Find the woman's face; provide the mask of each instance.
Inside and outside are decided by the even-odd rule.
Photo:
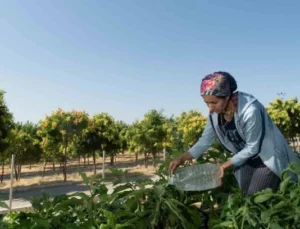
[[[222,98],[211,95],[203,95],[202,97],[204,101],[207,105],[210,113],[222,113],[225,109],[227,105],[229,97]]]

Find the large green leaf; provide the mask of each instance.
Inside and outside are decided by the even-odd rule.
[[[182,210],[181,209],[177,207],[177,202],[173,200],[167,199],[168,200],[164,200],[164,204],[168,206],[170,212],[171,212],[175,215],[176,215],[180,223],[183,228],[188,229],[194,228],[193,224],[185,219],[182,214]]]
[[[273,229],[285,229],[278,224],[279,223],[274,222],[273,222],[270,224],[270,228]]]
[[[289,184],[291,180],[291,177],[289,176],[283,180],[280,185],[280,191],[283,193],[287,192],[286,191],[286,189]]]
[[[88,178],[86,174],[87,173],[80,173],[81,176],[83,180],[83,182],[87,185],[91,184],[90,183]]]
[[[114,213],[111,212],[107,210],[103,209],[102,210],[107,219],[107,225],[108,225],[112,228],[114,228],[116,224],[116,218],[114,214]]]
[[[265,190],[258,192],[254,195],[254,202],[257,203],[262,203],[268,200],[273,196],[273,192],[272,189],[265,189]]]
[[[273,195],[274,194],[262,194],[255,196],[254,201],[256,203],[262,203],[270,199]]]

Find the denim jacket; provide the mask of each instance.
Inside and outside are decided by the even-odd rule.
[[[219,128],[218,121],[218,114],[214,113],[210,114],[204,131],[197,143],[187,151],[196,159],[202,155],[211,146],[215,139],[217,137],[222,145],[230,152],[234,154],[230,161],[236,166],[240,166],[249,159],[258,156],[262,159],[263,163],[277,175],[280,177],[283,170],[287,167],[290,162],[295,161],[300,163],[300,159],[298,157],[289,146],[286,140],[278,128],[271,119],[267,113],[263,105],[253,96],[242,92],[238,92],[237,108],[234,115],[236,128],[240,136],[246,143],[245,148],[238,152],[233,145],[222,133]],[[240,185],[240,178],[239,169],[235,174],[237,180]]]

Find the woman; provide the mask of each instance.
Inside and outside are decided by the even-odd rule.
[[[296,154],[292,151],[284,137],[280,131],[270,118],[262,104],[255,98],[249,94],[241,92],[236,92],[237,86],[235,79],[228,72],[216,72],[204,77],[201,84],[201,95],[204,101],[208,106],[210,114],[204,131],[198,142],[185,153],[181,156],[170,163],[169,172],[172,173],[176,168],[187,160],[196,159],[202,155],[211,145],[217,137],[222,146],[233,155],[231,159],[220,165],[221,169],[220,177],[222,178],[225,170],[231,166],[235,166],[235,176],[241,189],[247,196],[266,188],[277,189],[280,183],[280,177],[283,170],[293,161],[300,163],[300,161]]]

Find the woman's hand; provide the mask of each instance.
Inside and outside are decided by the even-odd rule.
[[[169,174],[173,174],[173,173],[176,169],[178,167],[185,162],[182,160],[182,157],[178,157],[180,158],[177,158],[172,161],[171,162],[169,166],[169,170],[168,168]]]
[[[227,161],[224,163],[220,165],[220,174],[219,178],[222,179],[224,175],[224,171],[229,167],[232,166],[232,162],[230,161],[231,160]]]
[[[182,165],[185,161],[193,159],[192,155],[188,152],[185,153],[181,156],[175,159],[170,163],[168,171],[170,174],[174,174],[173,173],[176,169],[178,166]]]

